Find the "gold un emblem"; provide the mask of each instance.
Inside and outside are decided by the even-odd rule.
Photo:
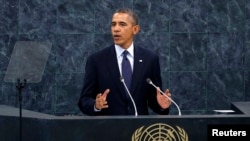
[[[146,128],[143,126],[139,128],[133,133],[132,137],[132,141],[188,141],[188,136],[184,129],[180,128],[181,127],[176,126],[176,128],[174,128],[169,125],[162,123],[159,123],[151,125]]]

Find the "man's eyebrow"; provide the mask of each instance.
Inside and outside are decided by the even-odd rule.
[[[127,24],[126,22],[122,21],[117,21],[119,22],[113,21],[110,23],[113,24],[118,23],[118,24],[122,23]]]

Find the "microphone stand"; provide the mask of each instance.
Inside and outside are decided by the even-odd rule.
[[[26,79],[24,79],[24,83],[21,83],[19,78],[17,81],[16,89],[17,87],[19,98],[19,135],[20,139],[18,140],[22,141],[22,89],[25,87],[26,83]]]
[[[169,97],[162,91],[159,89],[161,94],[168,98],[173,104],[174,102],[174,104],[177,108],[179,116],[181,116],[181,112],[179,107],[174,100],[173,100]],[[145,81],[157,89],[157,86],[155,85],[154,84],[149,78]]]
[[[124,86],[133,104],[135,112],[135,116],[138,116],[136,105],[133,98],[130,93],[128,88],[124,81],[124,79],[122,76],[120,79]]]

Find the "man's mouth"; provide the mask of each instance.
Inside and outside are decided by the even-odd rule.
[[[114,35],[113,38],[116,39],[120,39],[122,37],[119,35]]]

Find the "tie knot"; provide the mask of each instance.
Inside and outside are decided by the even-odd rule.
[[[129,52],[126,50],[123,52],[123,56],[126,57]]]

